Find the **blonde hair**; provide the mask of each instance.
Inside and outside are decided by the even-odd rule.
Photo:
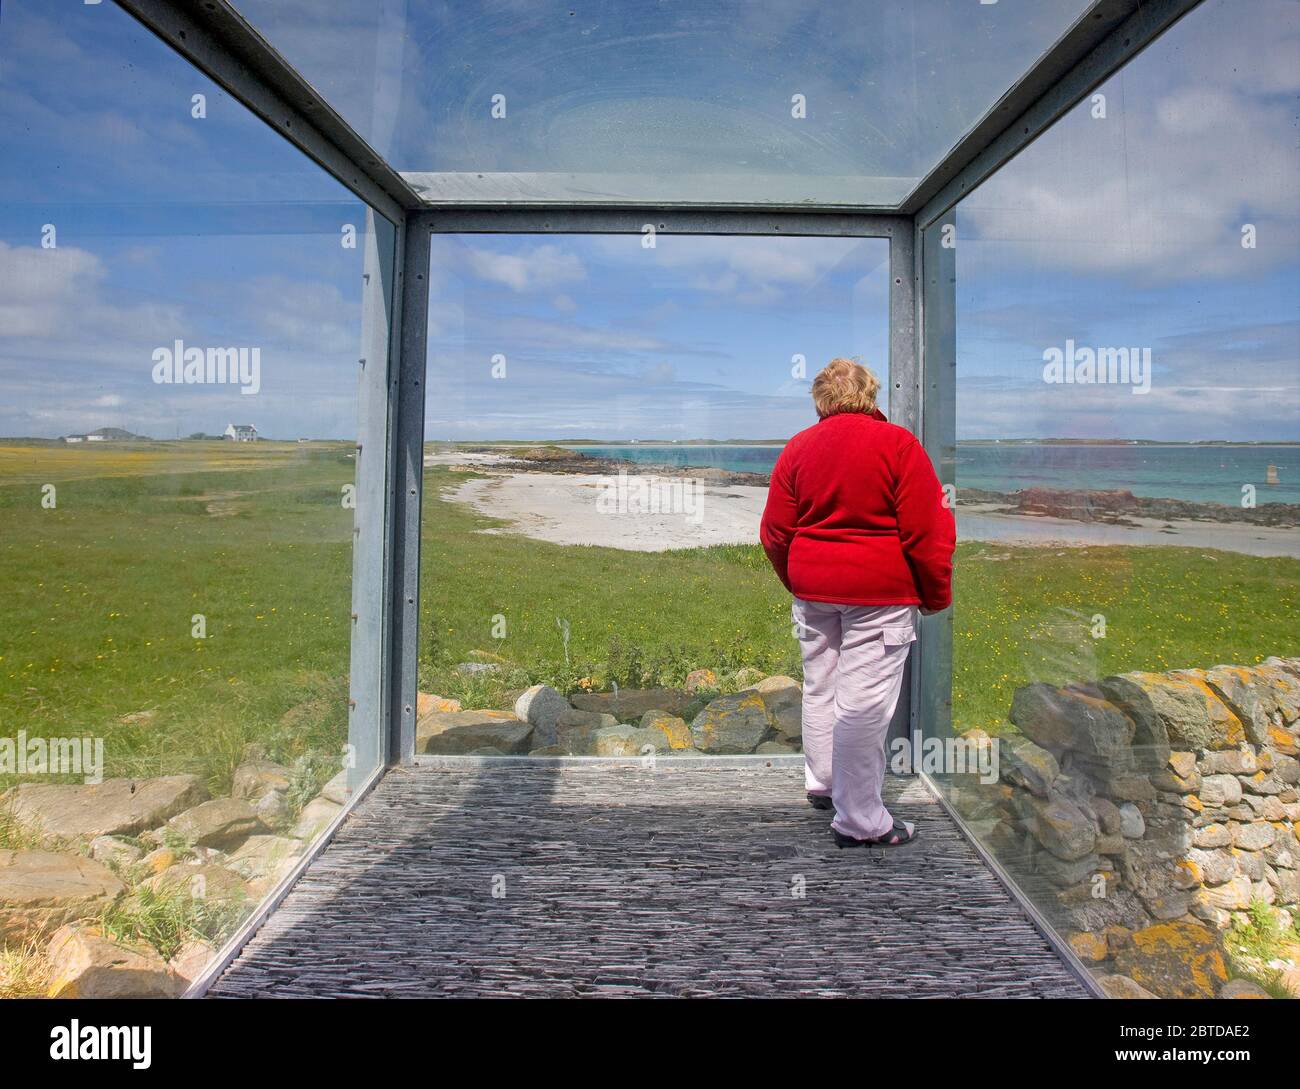
[[[876,400],[880,382],[872,371],[853,360],[845,358],[835,358],[817,375],[812,384],[811,393],[817,413],[822,418],[841,413],[850,412],[870,413],[876,409]]]

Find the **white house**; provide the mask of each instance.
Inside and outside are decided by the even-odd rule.
[[[259,438],[255,425],[237,425],[230,423],[222,434],[224,438],[240,442],[255,441]]]

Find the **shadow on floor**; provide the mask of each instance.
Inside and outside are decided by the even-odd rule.
[[[895,815],[916,822],[921,836],[911,847],[891,851],[837,850],[829,836],[829,816],[806,806],[799,767],[712,768],[705,759],[659,761],[656,766],[400,768],[389,773],[211,990],[212,996],[509,996],[662,995],[666,996],[1089,997],[1085,990],[1007,894],[917,779],[890,779],[886,799]]]

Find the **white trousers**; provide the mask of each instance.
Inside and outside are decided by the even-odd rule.
[[[911,643],[916,639],[917,607],[908,605],[873,607],[811,602],[795,597],[792,607],[795,634],[801,645],[804,674],[802,728],[808,793],[831,796],[836,814],[831,826],[843,834],[862,839],[883,835],[891,829],[894,820],[881,799],[885,768],[885,738],[900,695],[903,672]]]

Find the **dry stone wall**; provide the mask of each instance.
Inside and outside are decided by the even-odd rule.
[[[1254,905],[1268,905],[1285,933],[1300,910],[1300,791],[1300,658],[1271,658],[1256,666],[1130,673],[1067,686],[1032,684],[1016,691],[1009,715],[1021,736],[999,739],[1000,776],[988,785],[969,775],[953,778],[953,799],[982,839],[1116,996],[1145,992],[1168,997],[1214,997],[1233,987],[1223,936]],[[1300,985],[1300,972],[1283,960],[1278,972],[1284,987]],[[981,742],[979,730],[963,736]]]

